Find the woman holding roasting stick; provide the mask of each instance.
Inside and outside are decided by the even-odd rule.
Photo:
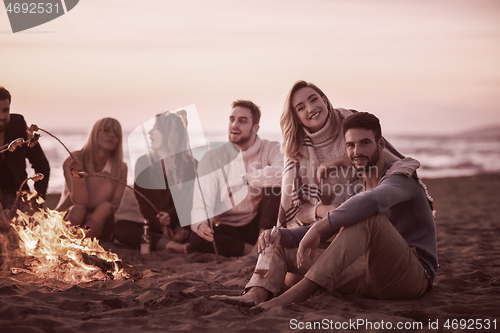
[[[84,171],[90,174],[95,174],[119,180],[126,184],[127,166],[123,161],[122,140],[122,131],[119,122],[112,118],[103,118],[95,123],[82,150],[74,152],[63,162],[63,168],[65,180],[65,186],[56,210],[68,210],[67,220],[73,225],[84,225],[90,228],[86,235],[91,238],[96,237],[104,241],[112,241],[113,235],[114,213],[118,208],[124,192],[124,185],[110,179],[98,177],[76,178],[72,176],[72,171]]]
[[[161,213],[157,213],[145,199],[136,193],[136,197],[141,215],[149,222],[149,232],[151,239],[151,250],[157,250],[167,249],[179,253],[187,253],[189,248],[188,244],[190,227],[182,227],[181,223],[189,226],[193,192],[193,182],[188,182],[195,179],[195,170],[197,163],[188,152],[188,142],[187,131],[182,118],[174,113],[167,112],[156,116],[154,127],[149,132],[151,152],[140,157],[137,161],[135,168],[135,178],[134,189],[149,199]],[[134,248],[139,248],[143,229],[143,223],[126,220],[120,220],[115,223],[115,237],[119,242]]]

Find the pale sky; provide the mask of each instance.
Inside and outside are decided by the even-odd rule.
[[[372,112],[378,116],[386,133],[448,134],[500,123],[500,2],[495,0],[463,0],[431,1],[409,0],[349,1],[315,0],[250,1],[216,0],[171,1],[161,0],[82,0],[75,8],[58,19],[20,33],[12,34],[5,9],[0,8],[0,81],[13,95],[12,112],[22,113],[28,121],[48,129],[70,128],[89,129],[95,121],[105,116],[117,117],[125,129],[133,129],[160,112],[195,104],[205,131],[226,131],[230,103],[237,99],[252,99],[262,110],[261,133],[280,133],[279,118],[287,92],[296,80],[302,79],[315,83],[327,94],[334,106]]]

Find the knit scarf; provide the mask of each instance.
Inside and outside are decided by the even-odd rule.
[[[278,226],[288,228],[312,224],[316,221],[316,207],[321,203],[322,193],[321,184],[317,183],[316,172],[320,163],[315,152],[315,146],[308,132],[304,130],[304,134],[303,144],[301,148],[301,156],[296,163],[285,156],[284,168],[282,182],[282,190],[280,207],[278,219]],[[345,156],[345,145],[341,132],[330,144],[331,149],[336,151],[336,157],[340,157]],[[339,124],[332,124],[332,117],[329,116],[325,125],[320,131],[331,130],[332,126],[338,126]],[[343,109],[334,109],[334,112],[339,112],[342,116],[342,120],[353,112]],[[343,177],[339,177],[338,183],[345,183]]]

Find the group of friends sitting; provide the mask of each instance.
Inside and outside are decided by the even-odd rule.
[[[416,173],[419,162],[403,156],[383,138],[378,118],[369,113],[333,107],[324,92],[312,83],[297,81],[289,91],[280,120],[282,144],[260,138],[258,134],[261,111],[257,105],[247,100],[233,101],[228,120],[228,142],[209,149],[198,162],[190,150],[186,114],[167,112],[156,116],[154,126],[149,132],[149,149],[135,164],[133,185],[137,207],[143,219],[115,218],[115,214],[127,204],[124,196],[128,170],[123,158],[121,125],[115,118],[103,118],[95,123],[83,148],[72,153],[63,163],[65,186],[56,210],[66,211],[67,226],[86,226],[86,236],[109,242],[114,240],[133,248],[140,248],[144,219],[148,222],[153,250],[169,250],[180,253],[192,251],[215,253],[228,257],[251,255],[272,251],[270,268],[266,275],[253,274],[242,296],[217,296],[213,298],[238,300],[266,307],[302,300],[319,288],[385,299],[410,299],[419,297],[432,286],[437,273],[437,247],[432,202]],[[9,209],[23,180],[27,178],[25,158],[29,160],[34,170],[45,175],[44,179],[35,183],[35,188],[42,197],[46,196],[50,167],[39,143],[0,154],[0,186],[2,207]],[[0,147],[19,137],[26,137],[26,123],[21,115],[10,114],[11,94],[4,88],[0,88]],[[84,172],[89,177],[74,177]],[[279,295],[284,284],[288,290]]]

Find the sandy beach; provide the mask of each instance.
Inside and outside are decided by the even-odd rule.
[[[304,302],[272,309],[267,312],[210,299],[206,296],[218,294],[239,295],[254,269],[255,261],[249,258],[216,259],[215,255],[194,253],[185,255],[178,255],[163,251],[144,256],[115,244],[103,244],[104,249],[110,249],[139,271],[141,277],[135,280],[94,282],[72,285],[56,281],[40,279],[28,274],[13,275],[5,266],[0,276],[0,332],[134,332],[159,331],[163,332],[190,331],[218,332],[222,329],[232,332],[277,331],[292,331],[310,322],[320,322],[323,328],[339,328],[342,324],[359,320],[370,321],[372,326],[358,326],[362,332],[379,331],[390,323],[394,331],[399,323],[408,329],[398,330],[435,332],[468,331],[460,327],[460,321],[474,331],[481,331],[476,324],[490,322],[488,332],[500,329],[500,229],[500,207],[498,197],[500,190],[500,172],[467,177],[424,180],[434,200],[437,212],[438,248],[440,268],[435,287],[418,300],[406,301],[386,301],[318,292]],[[47,201],[49,207],[55,207],[58,195],[50,195]],[[344,326],[344,331],[352,330]],[[447,319],[450,327],[445,326]]]

